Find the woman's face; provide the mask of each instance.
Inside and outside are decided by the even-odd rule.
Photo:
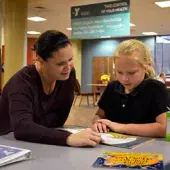
[[[54,55],[46,61],[44,61],[44,64],[43,69],[46,74],[47,75],[49,76],[51,80],[67,80],[69,77],[71,70],[73,67],[73,52],[72,48],[70,44],[69,43],[66,47],[62,48],[52,54]]]
[[[125,93],[129,93],[133,91],[144,79],[145,75],[146,72],[144,67],[135,59],[134,58],[135,53],[132,53],[132,55],[127,55],[129,56],[124,55],[120,55],[115,61],[115,68],[117,80],[123,85],[125,89]]]

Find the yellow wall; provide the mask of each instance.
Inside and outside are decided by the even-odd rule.
[[[80,83],[81,85],[81,65],[82,51],[82,45],[81,40],[71,40],[72,45],[74,54],[74,64],[76,71],[76,76]]]
[[[26,57],[26,49],[25,51],[26,43],[27,21],[27,14],[28,0],[5,0],[5,11],[4,30],[4,35],[5,48],[5,52],[4,57],[5,55],[4,61],[5,65],[4,78],[4,83],[6,83],[13,75],[15,73],[19,70],[25,65]]]

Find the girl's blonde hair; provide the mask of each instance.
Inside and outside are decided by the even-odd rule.
[[[114,65],[115,63],[115,59],[119,57],[121,56],[119,55],[126,55],[130,56],[134,51],[139,52],[135,55],[134,59],[138,60],[141,65],[146,69],[146,73],[147,77],[152,78],[156,77],[155,76],[155,71],[153,67],[153,62],[151,54],[149,50],[146,46],[145,44],[140,41],[133,39],[129,39],[131,40],[122,41],[124,42],[120,43],[114,53]]]

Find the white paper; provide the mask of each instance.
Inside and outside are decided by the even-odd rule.
[[[101,133],[102,143],[111,145],[116,144],[122,144],[131,142],[136,140],[136,138],[135,137],[121,138],[114,138],[111,134]]]
[[[136,140],[137,138],[134,137],[120,138],[113,137],[113,135],[106,133],[100,133],[101,135],[102,143],[110,145],[117,144],[122,144],[131,142]],[[77,133],[83,130],[85,129],[83,128],[76,128],[78,129],[74,128],[76,129],[72,128],[58,128],[60,129],[68,131],[72,133]]]

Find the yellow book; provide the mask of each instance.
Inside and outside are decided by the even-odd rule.
[[[113,168],[111,167],[118,168],[129,168],[142,169],[159,170],[163,170],[163,155],[159,153],[147,153],[129,152],[117,152],[107,151],[103,151],[102,153],[93,164],[94,167],[108,167]]]

